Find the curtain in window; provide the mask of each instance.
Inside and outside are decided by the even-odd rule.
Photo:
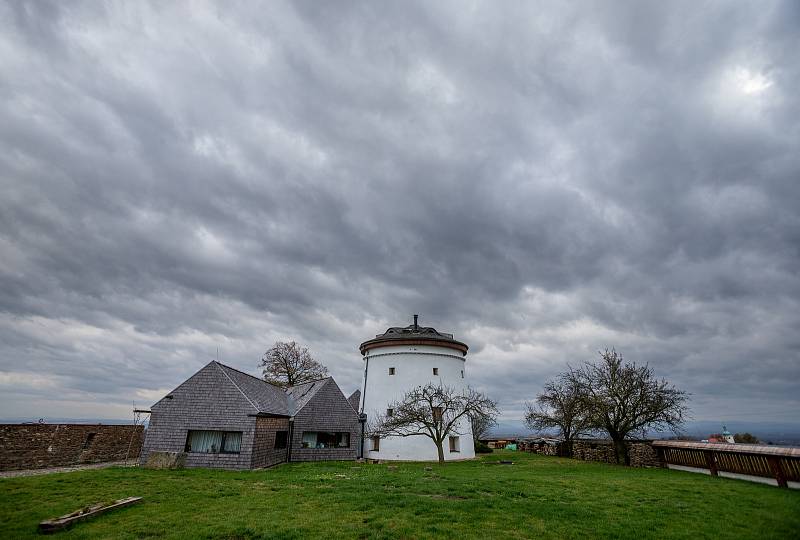
[[[222,432],[218,431],[189,431],[189,451],[196,452],[217,453],[221,451],[222,445]],[[239,437],[239,441],[241,441],[241,437]]]
[[[225,435],[223,452],[239,453],[240,452],[242,436],[242,432],[226,432]]]
[[[317,432],[303,432],[302,447],[307,448],[316,448],[317,444]]]
[[[336,447],[350,447],[350,434],[347,432],[336,432]]]

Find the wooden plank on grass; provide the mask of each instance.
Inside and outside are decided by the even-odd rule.
[[[130,497],[117,500],[110,503],[100,503],[86,507],[66,515],[48,520],[40,522],[39,527],[39,532],[45,534],[53,533],[67,528],[76,523],[116,509],[126,507],[137,503],[141,501],[143,497]]]

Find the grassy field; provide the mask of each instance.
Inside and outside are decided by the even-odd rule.
[[[391,469],[386,465],[333,462],[287,464],[266,471],[236,472],[201,470],[165,471],[117,468],[0,480],[0,538],[34,538],[38,521],[67,513],[89,503],[142,495],[145,502],[78,524],[57,538],[191,538],[240,539],[263,538],[549,538],[800,538],[800,492],[745,482],[676,471],[635,469],[518,453],[495,453],[476,461],[438,465],[403,463]],[[513,465],[496,464],[499,458],[515,460]]]

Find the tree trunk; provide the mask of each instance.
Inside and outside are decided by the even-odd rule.
[[[436,441],[437,450],[438,454],[438,460],[439,464],[444,464],[444,458],[443,445],[442,441]]]
[[[628,449],[623,438],[613,438],[614,445],[616,456],[616,460],[618,464],[629,465]]]
[[[571,438],[567,439],[566,438],[561,446],[561,452],[558,453],[563,457],[572,457],[573,442]]]

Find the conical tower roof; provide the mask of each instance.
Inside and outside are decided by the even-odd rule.
[[[390,327],[383,334],[379,334],[373,339],[364,342],[359,346],[362,356],[370,349],[388,346],[407,345],[430,345],[450,348],[458,351],[466,355],[468,348],[466,344],[454,339],[452,334],[440,332],[432,327],[426,327],[418,325],[418,315],[414,315],[414,321],[411,325],[404,327]]]

